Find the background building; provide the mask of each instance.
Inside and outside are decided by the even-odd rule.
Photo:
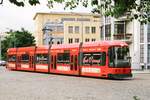
[[[53,12],[49,13],[36,13],[35,17],[34,15],[35,25],[35,33],[34,35],[36,40],[36,44],[39,45],[47,45],[51,43],[61,44],[62,43],[75,43],[84,42],[99,41],[100,39],[100,15],[88,13],[70,13],[64,12],[66,13],[60,13]]]

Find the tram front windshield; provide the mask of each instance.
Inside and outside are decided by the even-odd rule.
[[[122,46],[124,47],[118,46],[119,47],[115,46],[114,47],[110,47],[108,51],[109,61],[109,66],[112,67],[122,68],[125,67],[130,67],[131,66],[130,59],[131,59],[129,53],[129,48],[126,46]]]

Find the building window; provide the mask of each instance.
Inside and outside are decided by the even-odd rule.
[[[102,26],[100,27],[101,31],[101,39],[104,40],[104,36],[106,40],[110,40],[111,38],[111,25],[109,24],[107,25],[104,26],[106,27]],[[105,29],[105,34],[104,31],[104,27]]]
[[[68,29],[68,33],[73,33],[73,26],[69,26]]]
[[[149,64],[150,62],[150,44],[148,44],[148,46],[147,50],[148,48],[147,53],[147,60]]]
[[[110,24],[111,22],[111,17],[105,17],[105,23]]]
[[[92,42],[96,41],[96,39],[94,38],[92,38]]]
[[[105,34],[106,40],[110,40],[111,34],[111,25],[109,24],[110,25],[106,25],[105,28]]]
[[[77,18],[77,21],[90,21],[90,19],[88,18]]]
[[[58,42],[57,40],[57,44],[60,44],[59,40]]]
[[[79,43],[79,38],[75,38],[75,43]]]
[[[140,63],[144,63],[144,45],[142,45],[144,44],[140,45]]]
[[[61,22],[66,21],[75,21],[75,18],[62,18],[61,20],[63,21]]]
[[[140,43],[144,43],[144,25],[140,25]]]
[[[96,33],[96,27],[92,27],[91,29],[91,33]]]
[[[63,23],[56,22],[52,21],[54,22],[51,21],[50,21],[46,22],[46,23],[43,28],[44,33],[55,32],[63,32],[64,30]]]
[[[73,39],[71,38],[69,38],[68,41],[68,43],[73,43]]]
[[[147,35],[147,41],[150,42],[150,23],[146,26],[148,26],[147,29],[148,29],[147,33],[148,37]]]
[[[79,33],[79,26],[75,26],[75,33]]]
[[[124,34],[125,32],[125,22],[121,21],[120,22],[116,22],[115,27],[115,34]]]
[[[89,42],[89,38],[87,38],[86,37],[85,42]]]
[[[101,40],[104,40],[104,26],[101,26],[100,28],[101,36]]]
[[[87,33],[85,34],[90,33],[90,27],[86,26],[85,29],[85,33]]]
[[[150,69],[150,66],[147,66],[147,69]]]
[[[54,44],[54,41],[49,41],[49,45]]]

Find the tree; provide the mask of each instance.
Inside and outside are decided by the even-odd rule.
[[[22,28],[20,32],[19,30],[15,31],[11,30],[8,32],[6,33],[8,34],[5,38],[1,43],[2,47],[1,45],[2,49],[2,59],[6,59],[6,53],[8,48],[19,47],[34,46],[35,45],[35,41],[34,38],[31,33],[30,33],[24,29]]]
[[[112,16],[117,18],[123,16],[123,15],[127,15],[128,19],[138,19],[141,23],[145,23],[150,22],[150,0],[47,0],[48,2],[48,7],[53,7],[54,2],[61,3],[65,3],[65,8],[69,8],[71,9],[75,8],[80,5],[82,4],[85,7],[93,7],[93,8],[92,12],[101,14],[105,16]],[[34,5],[41,4],[39,3],[43,1],[41,0],[42,1],[37,0],[22,0],[23,1],[17,0],[8,0],[12,3],[18,6],[24,7],[26,2],[27,1],[30,5]]]
[[[16,5],[22,7],[20,6],[24,7],[25,5],[25,0],[19,1],[21,0],[9,0],[10,2]],[[34,5],[40,4],[39,0],[27,0],[29,4],[33,6]]]

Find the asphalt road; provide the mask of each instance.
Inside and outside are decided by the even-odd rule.
[[[5,67],[0,67],[0,100],[134,100],[133,97],[136,96],[142,100],[150,100],[150,74],[134,74],[134,75],[133,79],[123,80],[117,80],[99,79],[95,78],[79,77],[72,76],[58,75],[51,74],[35,73],[28,72],[10,71],[4,68]]]

